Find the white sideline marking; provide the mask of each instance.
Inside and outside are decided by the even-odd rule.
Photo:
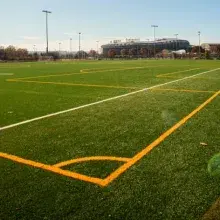
[[[220,70],[220,68],[219,68],[208,71],[207,71],[190,76],[175,80],[165,83],[156,85],[146,88],[132,92],[125,94],[113,97],[95,102],[88,104],[80,106],[65,110],[49,114],[31,119],[27,120],[17,123],[6,126],[0,128],[0,131],[8,129],[14,127],[18,126],[32,122],[47,118],[62,114],[80,109],[95,105],[99,104],[113,100],[128,96],[155,88],[166,85],[170,84],[184,80],[200,75],[207,73],[213,72],[219,70]]]

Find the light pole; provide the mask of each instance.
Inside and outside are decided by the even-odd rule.
[[[98,54],[99,50],[98,52],[99,45],[99,41],[96,41],[97,45],[97,56]]]
[[[43,11],[46,15],[46,46],[47,44],[46,49],[46,50],[47,55],[49,50],[48,45],[48,14],[53,13],[51,11],[43,10],[42,13]]]
[[[80,52],[81,48],[80,50],[81,44],[80,46],[81,41],[80,43],[81,37],[80,39],[81,35],[81,32],[79,32],[79,52],[78,57],[80,60]]]
[[[98,60],[99,48],[99,41],[96,41],[97,45],[97,58]]]
[[[70,53],[72,53],[72,40],[74,39],[70,38]]]
[[[174,34],[176,37],[176,52],[177,50],[177,44],[178,34]]]
[[[198,31],[199,41],[199,58],[201,58],[201,54],[200,45],[200,39],[201,33],[202,32]]]
[[[155,29],[159,26],[157,25],[151,25],[151,26],[154,30],[154,56],[156,59],[156,43],[155,40],[156,42],[155,33]]]
[[[70,38],[70,47],[69,58],[71,58],[72,52],[72,38]]]
[[[59,43],[59,54],[60,56],[61,48],[61,43]]]

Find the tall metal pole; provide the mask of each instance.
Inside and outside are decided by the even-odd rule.
[[[97,56],[98,54],[99,50],[98,52],[99,45],[99,41],[96,41],[97,45]]]
[[[99,41],[96,41],[97,45],[97,58],[98,60],[99,48]]]
[[[46,49],[46,50],[47,55],[49,50],[48,45],[48,14],[53,12],[45,10],[44,10],[41,12],[44,12],[46,15],[46,46],[47,44]]]
[[[80,52],[81,48],[80,47],[81,47],[80,43],[82,42],[80,42],[81,38],[80,40],[81,32],[79,32],[79,51],[78,57],[80,60]]]
[[[72,38],[70,38],[70,53],[72,53]]]
[[[199,41],[199,58],[201,58],[201,54],[200,43],[200,39],[201,33],[202,32],[198,31]]]
[[[72,53],[72,38],[70,38],[70,43],[69,47],[70,45],[69,52],[69,59],[71,59],[72,55],[71,57]]]
[[[151,26],[154,30],[154,56],[156,59],[156,39],[155,34],[156,36],[155,32],[155,29],[159,26],[157,25],[151,25]]]
[[[176,37],[176,52],[177,50],[177,44],[178,34],[174,34]]]
[[[59,55],[61,51],[61,43],[59,43]]]

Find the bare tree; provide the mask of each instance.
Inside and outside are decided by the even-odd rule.
[[[0,60],[4,60],[5,58],[5,52],[4,47],[0,46]]]
[[[217,56],[220,57],[220,45],[218,45],[216,49]]]
[[[24,60],[28,59],[28,51],[26,49],[18,48],[16,51],[16,58],[20,60]]]
[[[136,50],[135,48],[133,48],[129,49],[129,52],[128,52],[130,56],[135,56],[137,51]]]
[[[147,49],[145,48],[141,48],[140,53],[143,57],[146,57],[147,55]]]
[[[115,57],[116,53],[117,52],[113,49],[110,49],[108,52],[108,57],[113,58]]]
[[[128,50],[126,49],[122,49],[120,52],[123,57],[127,56],[128,54]]]
[[[94,57],[98,54],[97,53],[95,50],[90,50],[88,54],[89,56]]]
[[[10,45],[11,46],[8,46],[5,50],[5,54],[6,60],[15,60],[16,58],[16,48],[15,47]]]

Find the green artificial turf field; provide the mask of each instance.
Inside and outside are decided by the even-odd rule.
[[[0,219],[138,219],[179,219],[189,220],[201,219],[220,195],[220,176],[208,173],[208,163],[212,157],[220,152],[220,61],[209,61],[138,60],[134,61],[84,61],[28,63],[0,63],[0,159],[1,187],[0,200]]]

